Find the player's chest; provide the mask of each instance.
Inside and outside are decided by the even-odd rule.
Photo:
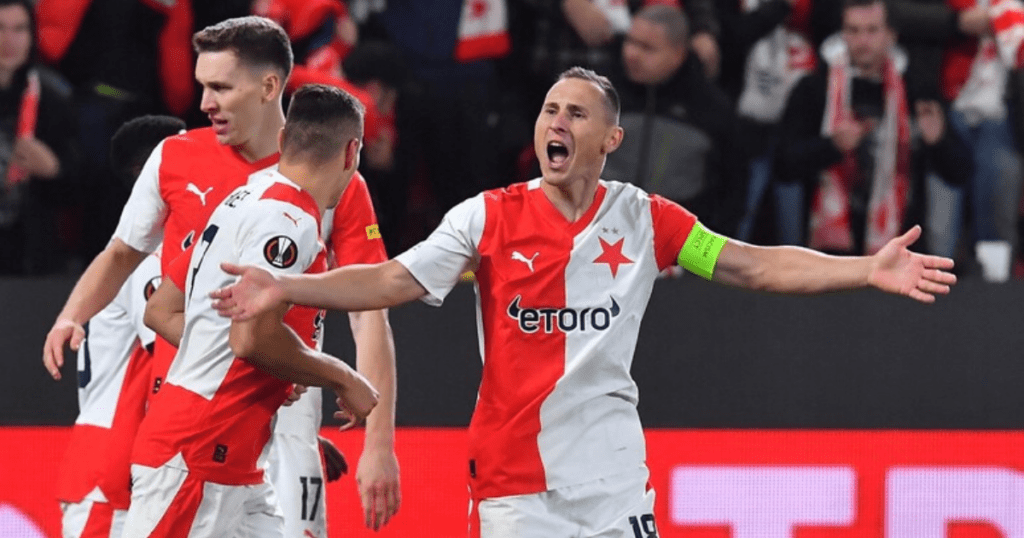
[[[245,172],[231,168],[220,169],[215,167],[207,170],[192,169],[186,173],[170,174],[161,179],[161,193],[169,208],[168,218],[169,222],[177,222],[193,227],[199,226],[206,222],[216,207],[233,191],[247,182],[249,176]]]
[[[649,222],[620,215],[611,214],[599,216],[580,229],[564,226],[560,227],[547,222],[512,219],[506,225],[494,230],[492,237],[483,237],[479,270],[494,282],[509,285],[548,288],[592,287],[606,289],[623,285],[641,275],[648,274],[654,269],[653,240]]]

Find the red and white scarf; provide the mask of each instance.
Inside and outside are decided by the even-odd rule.
[[[20,102],[15,135],[16,140],[34,137],[36,127],[41,88],[38,72],[34,69],[30,69],[27,75],[27,83]],[[27,171],[13,163],[13,158],[8,167],[6,180],[9,187],[28,179],[29,175]]]
[[[464,0],[458,31],[458,40],[455,51],[456,60],[464,63],[502,57],[510,51],[511,41],[508,32],[507,10],[505,0]]]
[[[814,69],[816,64],[816,57],[813,48],[805,36],[786,25],[779,25],[769,34],[755,43],[747,57],[744,89],[737,104],[740,115],[766,123],[776,123],[781,117],[788,95],[799,79]],[[747,13],[757,8],[764,0],[741,0],[743,12]],[[800,0],[799,5],[810,4],[805,0]]]
[[[877,146],[874,151],[875,163],[867,211],[864,249],[869,254],[875,253],[900,232],[909,188],[910,124],[903,80],[891,55],[883,70],[884,112],[877,131]],[[819,187],[812,200],[809,228],[809,246],[818,250],[850,251],[854,246],[849,207],[849,189],[857,179],[857,165],[854,151],[850,151],[835,165],[822,171],[819,178]],[[831,137],[840,120],[854,116],[851,106],[851,67],[845,52],[830,63],[826,106],[821,135]]]
[[[999,55],[1006,66],[1012,69],[1024,67],[1024,3],[1020,0],[989,0],[989,14]]]

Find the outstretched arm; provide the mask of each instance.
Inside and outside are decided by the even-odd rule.
[[[220,266],[229,274],[242,276],[235,284],[210,293],[215,300],[213,306],[223,315],[238,320],[247,320],[258,314],[272,310],[283,304],[292,303],[321,308],[349,311],[379,310],[408,302],[426,295],[426,290],[401,263],[393,260],[373,265],[351,265],[314,275],[288,276],[275,276],[259,268],[238,266],[225,263]]]
[[[949,293],[950,288],[956,281],[956,277],[947,271],[953,268],[953,259],[912,253],[908,248],[921,236],[921,228],[917,225],[903,235],[892,240],[874,256],[830,256],[809,249],[788,246],[776,247],[760,247],[729,240],[722,249],[714,270],[713,281],[750,289],[783,293],[818,293],[871,286],[887,292],[906,296],[925,303],[933,303],[936,295]]]
[[[247,321],[232,321],[229,340],[233,355],[242,357],[256,367],[282,379],[306,386],[319,386],[333,390],[338,398],[338,405],[342,410],[335,416],[349,420],[342,430],[363,421],[378,402],[378,393],[364,377],[339,359],[306,346],[295,332],[283,323],[283,317],[288,307],[283,305],[272,311],[258,315]]]
[[[64,307],[58,316],[46,338],[43,351],[43,364],[55,380],[61,380],[60,370],[64,362],[64,347],[67,343],[76,352],[84,337],[83,324],[112,301],[124,283],[148,254],[134,249],[120,240],[115,238],[90,264],[73,289]]]

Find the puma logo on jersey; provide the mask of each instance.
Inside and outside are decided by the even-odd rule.
[[[198,187],[193,183],[189,182],[186,187],[186,191],[194,194],[198,196],[203,206],[207,205],[206,204],[206,196],[209,192],[213,190],[213,187],[209,187],[204,191],[200,191]]]
[[[611,301],[610,308],[601,307],[580,309],[547,307],[531,308],[520,306],[521,296],[517,295],[507,308],[507,313],[510,318],[516,320],[521,331],[530,334],[541,330],[549,334],[557,329],[564,333],[575,331],[584,332],[590,330],[603,331],[609,329],[612,319],[621,313],[621,309],[614,297],[610,297]]]
[[[527,265],[531,273],[534,272],[534,268],[533,263],[536,258],[539,254],[539,252],[535,252],[533,256],[527,259],[521,252],[517,251],[513,251],[511,255],[511,260],[521,262]]]
[[[286,212],[283,212],[283,215],[287,218],[292,221],[295,226],[298,227],[298,219],[292,216]]]

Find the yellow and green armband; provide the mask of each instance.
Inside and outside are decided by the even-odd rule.
[[[678,256],[677,261],[680,266],[689,271],[706,279],[711,280],[720,253],[726,242],[726,238],[708,230],[698,221],[693,227]]]

